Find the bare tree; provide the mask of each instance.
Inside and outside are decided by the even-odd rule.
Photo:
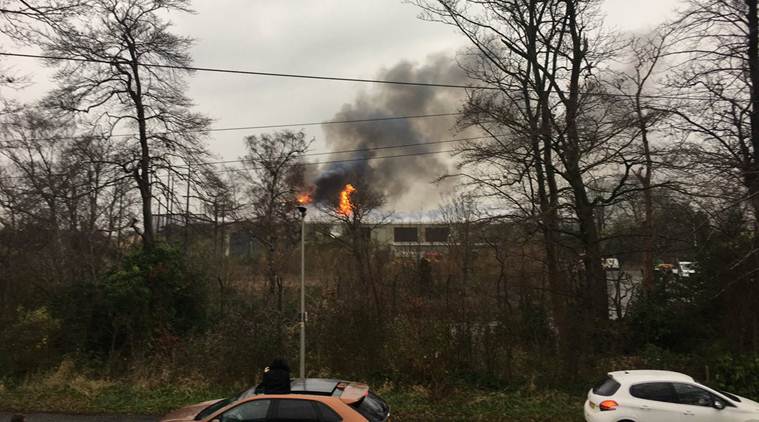
[[[722,1],[690,0],[687,8],[673,25],[679,29],[677,51],[670,53],[678,60],[672,70],[668,85],[682,99],[671,108],[673,126],[688,133],[695,159],[692,165],[744,186],[748,200],[755,214],[759,214],[759,92],[753,88],[759,85],[759,29],[756,0],[734,0]]]
[[[87,6],[87,0],[1,0],[0,5],[0,32],[19,41],[29,42],[44,30],[46,26],[55,29],[60,29],[62,23],[67,19],[83,11]]]
[[[0,230],[4,233],[0,247],[7,259],[0,259],[0,287],[7,290],[11,285],[15,285],[16,295],[22,295],[33,289],[43,296],[53,294],[59,288],[76,281],[94,280],[111,261],[114,249],[109,237],[119,223],[113,214],[116,201],[121,195],[117,186],[124,177],[111,166],[102,164],[110,158],[112,146],[107,139],[92,136],[71,137],[75,129],[73,122],[56,118],[47,109],[27,108],[20,112],[2,117],[2,128],[4,140],[0,147],[0,156],[5,166],[0,182]]]
[[[86,9],[87,0],[0,0],[0,33],[6,36],[12,41],[23,44],[34,44],[49,36],[51,31],[54,32],[62,29],[66,20]],[[16,88],[24,87],[29,82],[27,76],[5,67],[0,67],[0,86],[8,86]],[[12,112],[18,105],[4,98],[5,106],[5,113]]]
[[[745,315],[738,325],[754,327],[738,340],[742,344],[750,344],[753,351],[759,350],[759,319],[752,310],[756,305],[756,269],[759,265],[759,140],[759,23],[757,0],[689,0],[686,8],[673,24],[678,29],[677,50],[670,54],[677,60],[667,84],[679,98],[678,103],[668,109],[672,116],[669,123],[686,138],[691,159],[688,163],[692,174],[703,174],[702,179],[707,179],[702,190],[711,189],[717,192],[697,192],[701,195],[707,193],[729,203],[728,209],[734,210],[744,203],[752,210],[750,233],[752,242],[745,254],[729,265],[731,269],[744,268],[747,273],[740,275],[731,274],[731,280],[725,289],[733,288],[741,293],[731,296],[729,308]],[[725,218],[719,214],[714,220]]]
[[[582,312],[588,319],[603,320],[608,318],[607,280],[602,264],[602,234],[598,222],[603,208],[639,190],[629,182],[639,154],[633,152],[634,135],[632,122],[607,93],[596,71],[610,56],[609,40],[595,23],[597,2],[582,0],[559,1],[515,0],[492,2],[453,0],[420,0],[413,2],[424,8],[425,18],[453,25],[469,39],[473,46],[461,60],[470,77],[482,82],[488,89],[471,89],[462,124],[476,126],[493,136],[490,140],[466,144],[460,151],[463,175],[487,194],[507,201],[502,217],[532,218],[542,228],[554,321],[559,332],[560,347],[571,368],[576,367],[572,342],[578,337],[570,323],[569,312]],[[582,261],[582,287],[572,290],[568,276],[578,259]],[[575,239],[581,246],[580,253],[573,253]]]
[[[297,245],[298,229],[297,194],[304,191],[304,168],[302,164],[303,154],[308,150],[310,143],[303,132],[282,131],[272,134],[252,135],[245,139],[247,153],[242,158],[247,171],[248,193],[252,230],[255,237],[266,249],[266,278],[270,293],[277,296],[278,309],[282,310],[282,267]]]
[[[572,337],[566,323],[565,301],[560,292],[566,290],[566,281],[559,263],[559,230],[560,194],[554,162],[554,134],[550,117],[552,87],[546,73],[553,63],[555,54],[548,48],[541,48],[546,41],[551,42],[557,37],[559,28],[550,11],[557,6],[552,2],[526,1],[494,2],[478,5],[473,2],[426,1],[417,3],[427,11],[426,18],[454,25],[470,39],[474,46],[463,63],[470,77],[497,89],[472,92],[465,109],[467,117],[463,123],[478,126],[493,136],[492,140],[470,143],[461,148],[462,166],[467,178],[479,187],[477,191],[507,200],[507,214],[527,215],[536,219],[542,227],[545,248],[547,277],[551,287],[553,316],[557,326],[562,350],[571,349],[565,341]]]
[[[241,195],[246,183],[239,180],[239,169],[225,168],[217,170],[210,166],[203,166],[197,173],[200,179],[200,183],[196,184],[198,193],[197,198],[201,204],[202,213],[201,218],[212,227],[211,246],[207,252],[206,259],[210,262],[219,290],[219,311],[221,315],[225,314],[227,289],[230,279],[228,252],[230,229],[234,226],[244,226],[245,222],[243,218],[246,207]]]
[[[451,250],[449,254],[460,267],[461,271],[461,284],[464,288],[462,294],[466,295],[466,288],[469,284],[472,270],[474,253],[473,249],[475,241],[474,237],[475,227],[482,216],[482,212],[479,208],[476,198],[470,193],[463,193],[456,196],[453,196],[441,207],[440,212],[443,220],[453,226],[453,231],[450,235],[449,247]]]
[[[656,238],[656,231],[654,203],[655,189],[654,176],[655,166],[663,165],[661,141],[658,148],[652,136],[663,124],[669,114],[666,110],[671,108],[665,100],[651,99],[648,94],[654,88],[661,87],[661,72],[662,62],[670,50],[674,29],[665,26],[641,37],[633,37],[628,46],[630,61],[630,68],[615,72],[611,85],[626,100],[635,120],[639,141],[642,164],[634,170],[634,174],[641,187],[643,200],[643,216],[642,220],[643,232],[643,288],[650,291],[654,285],[654,265]]]
[[[144,247],[151,248],[155,241],[152,206],[153,194],[153,173],[165,169],[173,172],[176,160],[188,165],[200,162],[208,154],[200,139],[209,123],[209,119],[190,110],[192,103],[185,95],[185,84],[182,78],[191,60],[188,51],[192,43],[190,38],[175,35],[170,32],[170,23],[161,18],[163,11],[189,12],[187,0],[95,0],[89,7],[89,12],[78,20],[69,22],[67,27],[44,45],[47,54],[72,60],[50,60],[50,64],[58,68],[56,75],[60,87],[50,95],[48,102],[65,110],[93,114],[95,122],[104,126],[111,134],[120,130],[136,129],[137,134],[123,138],[125,154],[118,165],[133,178],[142,200],[142,235]]]
[[[383,304],[380,286],[382,280],[376,265],[379,257],[372,245],[372,230],[389,219],[389,214],[380,212],[380,208],[384,205],[386,199],[383,194],[372,187],[365,172],[358,170],[343,175],[343,179],[350,180],[351,189],[345,186],[342,192],[334,192],[329,198],[322,198],[322,202],[318,204],[320,210],[334,221],[339,221],[344,228],[343,236],[336,238],[340,243],[342,247],[349,251],[353,259],[353,268],[358,286],[349,286],[349,290],[363,292],[368,288],[377,318],[383,318]]]

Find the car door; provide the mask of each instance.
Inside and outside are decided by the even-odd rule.
[[[274,399],[273,408],[266,422],[320,422],[320,412],[314,401],[302,399]]]
[[[633,398],[627,406],[634,410],[640,420],[647,422],[679,422],[682,415],[683,406],[677,402],[677,397],[672,383],[666,382],[646,382],[632,385],[629,390],[630,394]]]
[[[731,405],[712,393],[696,385],[688,383],[673,383],[679,402],[683,407],[681,416],[679,420],[683,422],[738,422],[741,420],[737,414],[732,411]],[[722,409],[715,408],[714,404],[717,400],[721,401],[726,407]]]

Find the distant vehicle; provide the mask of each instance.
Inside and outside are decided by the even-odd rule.
[[[696,274],[696,269],[697,263],[689,261],[678,261],[678,264],[663,263],[656,265],[655,270],[660,272],[669,273],[685,278],[689,277],[692,275]]]
[[[689,277],[696,273],[696,263],[688,261],[679,261],[678,266],[678,273],[680,277]]]
[[[620,264],[618,259],[616,258],[603,258],[602,263],[603,268],[607,270],[619,270],[620,268]]]
[[[386,402],[372,392],[366,384],[329,379],[308,378],[308,379],[294,379],[291,384],[291,394],[256,394],[256,386],[227,399],[213,400],[188,406],[175,411],[163,417],[160,422],[262,422],[285,421],[322,422],[384,422],[389,419],[390,409]]]
[[[691,377],[677,372],[644,370],[610,372],[602,381],[589,391],[584,407],[584,414],[586,422],[759,422],[759,403],[736,395],[710,388],[697,382]]]

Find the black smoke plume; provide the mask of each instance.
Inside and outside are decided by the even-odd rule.
[[[391,206],[403,208],[414,208],[413,202],[421,201],[439,191],[430,184],[449,170],[451,163],[448,154],[417,155],[399,158],[382,159],[378,157],[423,153],[451,149],[452,144],[435,144],[404,148],[381,148],[401,144],[414,144],[449,139],[455,132],[456,116],[413,119],[388,120],[377,122],[325,125],[326,141],[331,151],[356,150],[367,150],[358,152],[330,156],[329,160],[356,160],[322,165],[313,176],[315,188],[314,198],[317,202],[332,203],[346,184],[359,181],[384,197]],[[399,116],[451,113],[459,110],[465,94],[461,89],[396,85],[377,85],[359,94],[353,103],[343,105],[332,119],[336,121]],[[437,55],[429,58],[426,63],[419,65],[404,61],[380,73],[379,78],[388,80],[466,84],[467,79],[455,60],[449,56]],[[366,186],[355,186],[360,189]]]

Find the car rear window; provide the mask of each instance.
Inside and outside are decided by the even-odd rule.
[[[593,388],[593,393],[597,395],[604,396],[611,396],[617,392],[621,385],[611,377],[606,377],[595,386]]]
[[[358,402],[350,405],[355,410],[370,422],[383,422],[389,417],[389,407],[386,402],[374,393],[370,391],[367,396]]]

